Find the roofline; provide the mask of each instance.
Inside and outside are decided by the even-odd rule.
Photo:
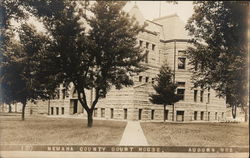
[[[146,21],[153,23],[162,27],[163,25],[160,24],[150,20],[146,19]]]
[[[172,39],[170,40],[161,40],[159,41],[165,43],[176,42],[190,42],[190,39]]]
[[[161,20],[166,18],[179,17],[176,13],[173,14],[161,17],[154,19],[153,20],[153,21],[157,20]]]

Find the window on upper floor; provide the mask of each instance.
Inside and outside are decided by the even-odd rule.
[[[152,84],[154,84],[154,80],[156,79],[152,78]]]
[[[185,55],[186,51],[184,50],[178,50],[178,55],[181,56]]]
[[[148,63],[148,56],[149,52],[150,51],[146,50],[144,56],[141,61],[147,63]]]
[[[146,77],[145,80],[146,84],[148,82],[149,78],[150,77]]]
[[[152,49],[154,52],[155,48],[155,44],[152,44]]]
[[[142,82],[142,76],[139,76],[139,82]]]
[[[197,102],[197,95],[198,91],[196,90],[194,90],[194,102]]]
[[[203,98],[204,92],[202,89],[200,92],[200,102],[203,102]]]
[[[147,41],[146,43],[146,47],[148,50],[149,46],[149,43]]]
[[[179,100],[184,100],[185,98],[185,89],[182,89],[178,88],[177,91],[177,95],[179,95],[181,99]]]
[[[143,43],[144,42],[140,40],[139,43],[140,47],[142,47]]]
[[[210,93],[208,93],[207,99],[207,103],[210,104]]]
[[[178,69],[185,69],[186,62],[186,58],[182,57],[179,57],[178,60]]]
[[[145,63],[148,63],[148,58],[149,52],[150,51],[146,50],[145,57]]]
[[[185,82],[177,82],[178,87],[185,87]]]

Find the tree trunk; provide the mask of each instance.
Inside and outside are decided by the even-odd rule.
[[[232,116],[234,120],[236,118],[236,114],[237,106],[236,105],[232,105]]]
[[[88,118],[88,120],[87,127],[91,128],[93,124],[93,115],[92,117],[93,111],[89,111],[91,112],[87,112]]]
[[[244,119],[246,123],[248,120],[248,107],[243,107],[243,108],[245,119]]]
[[[8,104],[9,108],[9,111],[7,112],[11,113],[12,111],[12,109],[11,104]]]
[[[164,123],[166,119],[166,104],[164,104],[164,112],[163,110],[164,116],[163,114],[164,118]]]
[[[25,119],[25,111],[26,103],[23,103],[22,110],[22,121],[26,120]]]
[[[50,98],[48,101],[48,115],[50,115]]]

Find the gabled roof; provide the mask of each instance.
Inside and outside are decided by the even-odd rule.
[[[147,20],[144,18],[137,5],[135,4],[131,10],[130,9],[129,14],[132,18],[133,17],[138,21],[140,25],[143,25],[145,21],[148,25],[146,28],[149,31],[159,33],[161,41],[162,40],[183,39],[189,39],[187,31],[185,29],[185,24],[180,18],[177,14],[173,14],[161,17],[151,20]]]
[[[138,24],[143,25],[145,21],[145,19],[139,9],[137,5],[135,4],[131,10],[130,9],[129,14],[131,17],[135,17],[135,19],[140,23]]]

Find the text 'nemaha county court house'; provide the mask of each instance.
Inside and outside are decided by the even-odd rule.
[[[163,106],[157,105],[153,105],[149,100],[149,95],[155,92],[152,86],[155,82],[155,78],[158,73],[160,68],[163,63],[167,62],[175,74],[175,82],[178,84],[177,93],[182,96],[182,100],[176,103],[173,109],[172,105],[167,106],[165,113],[166,121],[220,121],[225,120],[229,112],[226,107],[226,102],[224,99],[216,97],[216,94],[214,90],[210,89],[205,90],[200,87],[196,88],[192,88],[191,77],[192,73],[190,71],[191,65],[188,64],[188,60],[184,54],[186,48],[190,45],[188,41],[190,38],[184,28],[185,24],[176,14],[158,18],[151,21],[149,20],[146,21],[136,5],[128,12],[137,19],[140,24],[147,23],[146,31],[138,35],[138,44],[145,50],[146,56],[142,62],[149,68],[145,72],[133,77],[134,85],[130,87],[126,87],[120,90],[114,88],[109,91],[105,97],[98,102],[93,114],[95,118],[126,120],[163,120]],[[26,114],[36,115],[37,114],[60,115],[83,115],[87,116],[86,112],[78,101],[76,92],[73,86],[67,91],[66,91],[62,84],[59,89],[59,93],[58,98],[48,101],[37,101],[36,104],[29,103],[26,109]],[[94,91],[88,91],[88,98],[92,103],[92,98],[94,98]]]

